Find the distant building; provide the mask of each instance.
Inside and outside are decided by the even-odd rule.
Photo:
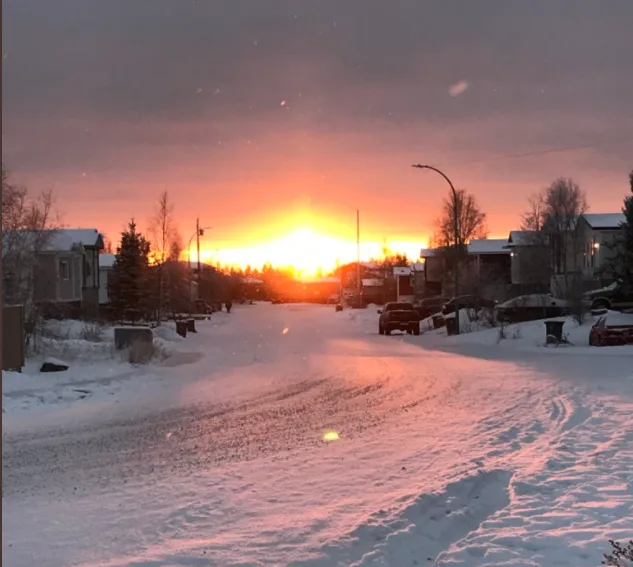
[[[413,270],[411,266],[397,266],[393,268],[393,275],[396,281],[396,301],[409,302],[413,302],[415,298],[415,292],[412,279]]]

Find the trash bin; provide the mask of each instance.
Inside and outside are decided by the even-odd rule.
[[[445,322],[447,334],[448,336],[457,335],[457,331],[456,320],[455,316],[450,316],[452,317],[445,318]]]
[[[187,331],[192,333],[196,333],[197,331],[195,325],[195,319],[193,318],[189,318],[191,319],[187,319]]]
[[[434,328],[434,329],[438,329],[444,327],[445,323],[445,320],[443,316],[444,315],[438,314],[432,316],[432,320]]]
[[[343,306],[340,304],[336,304],[335,309],[336,313],[337,312],[343,311]]]
[[[564,321],[556,320],[549,320],[545,321],[546,331],[546,343],[554,342],[552,339],[559,343],[563,341],[563,331]]]
[[[183,320],[178,320],[180,321],[176,321],[176,330],[177,334],[178,334],[183,337],[183,338],[187,336],[187,322]]]

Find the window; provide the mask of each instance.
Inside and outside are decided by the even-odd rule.
[[[62,260],[59,263],[59,275],[60,279],[65,280],[69,280],[70,278],[70,274],[69,265],[68,261]]]

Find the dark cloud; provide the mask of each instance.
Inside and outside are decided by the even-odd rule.
[[[424,155],[438,163],[459,164],[501,154],[579,145],[592,145],[591,154],[548,157],[547,176],[558,168],[552,162],[616,176],[618,168],[627,169],[633,156],[633,1],[557,0],[467,2],[462,0],[351,0],[347,1],[245,0],[218,1],[160,0],[133,3],[128,0],[4,0],[3,13],[3,159],[22,174],[51,179],[76,198],[84,185],[94,183],[118,188],[118,199],[133,199],[133,193],[120,190],[122,181],[142,192],[149,180],[187,178],[194,192],[201,182],[235,185],[260,177],[281,175],[280,170],[308,171],[315,176],[325,169],[344,171],[347,162],[360,180],[359,165]],[[517,160],[475,167],[494,184],[500,180],[536,182],[535,160]],[[450,97],[449,88],[460,81],[468,81],[467,91]],[[114,199],[112,191],[100,191],[104,199]],[[281,199],[293,190],[280,188]],[[370,183],[364,190],[379,193]]]

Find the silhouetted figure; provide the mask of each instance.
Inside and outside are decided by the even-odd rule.
[[[231,313],[232,303],[230,300],[226,302],[225,305],[227,313]]]

